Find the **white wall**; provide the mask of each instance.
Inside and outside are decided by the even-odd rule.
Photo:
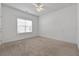
[[[56,39],[59,40],[68,42],[72,43],[76,43],[76,38],[77,40],[76,35],[76,28],[77,30],[76,25],[77,27],[76,22],[77,22],[76,19],[76,5],[72,5],[74,6],[70,6],[60,10],[53,12],[49,13],[39,17],[39,32],[40,36],[43,36]]]
[[[6,42],[13,41],[26,38],[33,37],[37,35],[37,33],[38,29],[37,31],[38,24],[37,26],[38,22],[38,17],[27,13],[25,13],[19,10],[12,8],[8,6],[2,5],[2,9],[3,15],[2,13],[3,21],[3,30],[4,40],[3,38],[2,42]],[[25,19],[29,19],[33,21],[33,32],[32,33],[18,34],[17,33],[17,26],[16,28],[17,24],[16,22],[18,17],[24,18]]]
[[[27,13],[25,13],[21,11],[4,5],[2,7],[2,11],[3,17],[2,15],[3,19],[2,20],[3,24],[2,22],[3,28],[3,32],[4,40],[3,38],[2,42],[6,42],[13,41],[25,38],[33,37],[38,35],[38,29],[39,29],[39,35],[42,36],[43,36],[56,39],[58,40],[65,41],[73,43],[76,43],[76,34],[77,26],[76,21],[77,23],[76,18],[76,6],[74,5],[60,10],[53,12],[47,14],[39,17],[39,21],[38,22],[38,17],[33,15],[31,15]],[[26,19],[29,19],[33,21],[33,32],[31,33],[21,34],[17,34],[17,29],[16,24],[17,26],[16,22],[18,16],[19,17]],[[38,24],[39,24],[39,28],[38,28]]]
[[[2,21],[1,23],[2,19],[1,10],[1,2],[0,5],[0,43],[1,45],[2,35]]]
[[[77,4],[77,39],[78,49],[79,47],[79,4]]]

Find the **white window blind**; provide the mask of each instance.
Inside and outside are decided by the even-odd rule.
[[[32,32],[32,21],[31,20],[27,20],[18,18],[17,21],[17,32],[20,33]]]

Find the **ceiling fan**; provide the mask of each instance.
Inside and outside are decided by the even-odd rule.
[[[44,10],[44,5],[41,3],[34,3],[33,5],[35,6],[37,11],[40,12]]]

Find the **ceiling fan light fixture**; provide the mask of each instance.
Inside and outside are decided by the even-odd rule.
[[[37,11],[40,12],[44,10],[44,9],[40,7],[41,8],[36,8]]]
[[[35,6],[37,11],[39,12],[44,10],[43,6],[44,8],[44,5],[40,3],[34,3],[33,5]]]

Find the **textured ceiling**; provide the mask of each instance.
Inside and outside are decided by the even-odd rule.
[[[6,5],[16,8],[25,12],[27,12],[37,16],[40,16],[47,13],[56,11],[63,8],[73,5],[75,5],[75,3],[43,3],[44,5],[44,10],[40,12],[37,12],[35,6],[34,7],[33,3],[7,3]]]

